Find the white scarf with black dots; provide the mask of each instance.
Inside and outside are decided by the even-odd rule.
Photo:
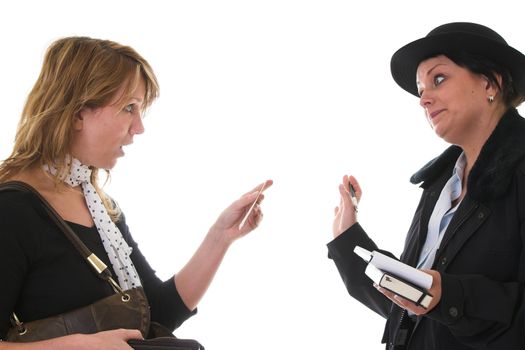
[[[86,165],[81,164],[79,160],[73,158],[70,172],[63,181],[71,186],[76,186],[81,185],[88,208],[101,238],[103,245],[111,263],[114,271],[117,276],[120,287],[125,290],[140,286],[141,284],[138,274],[130,257],[132,250],[124,239],[119,229],[111,219],[100,197],[95,188],[90,181],[91,173],[91,169]],[[49,166],[44,168],[55,175],[56,168]]]

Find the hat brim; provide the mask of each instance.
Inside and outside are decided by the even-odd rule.
[[[451,52],[464,51],[469,53],[482,55],[508,69],[519,92],[523,94],[525,91],[525,55],[508,45],[473,34],[472,33],[449,33],[439,34],[423,38],[410,43],[401,48],[392,56],[391,63],[391,72],[393,77],[397,84],[405,90],[419,98],[418,89],[416,83],[416,72],[419,65],[425,59],[442,54],[446,54]]]

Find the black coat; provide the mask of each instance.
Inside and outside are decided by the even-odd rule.
[[[448,227],[435,258],[433,268],[442,274],[442,296],[438,305],[424,317],[409,317],[405,311],[391,302],[371,286],[371,282],[364,274],[365,263],[352,252],[357,244],[369,250],[379,250],[358,223],[328,244],[329,255],[334,261],[350,294],[361,302],[387,319],[383,340],[387,345],[387,349],[441,349],[445,350],[482,349],[508,350],[525,348],[525,225],[525,120],[512,108],[503,117],[485,144],[468,177],[467,192]],[[428,222],[442,189],[451,175],[456,161],[462,150],[456,146],[452,146],[440,156],[430,162],[410,179],[414,183],[422,183],[423,193],[407,236],[401,260],[413,266],[416,264],[427,235]]]

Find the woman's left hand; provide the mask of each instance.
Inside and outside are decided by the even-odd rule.
[[[184,303],[188,309],[194,310],[208,288],[220,265],[231,243],[240,237],[248,233],[257,227],[262,219],[262,212],[259,205],[265,196],[259,190],[268,188],[273,184],[273,180],[267,180],[239,198],[223,211],[216,221],[195,253],[185,266],[174,277],[176,287]]]
[[[250,232],[258,226],[263,217],[260,205],[264,197],[263,193],[258,194],[263,186],[264,186],[263,192],[274,183],[272,180],[268,180],[258,185],[253,189],[242,196],[223,211],[211,229],[212,230],[221,233],[226,240],[230,243]],[[254,203],[254,205],[249,214],[248,212]],[[246,213],[249,216],[244,220]]]
[[[429,270],[423,269],[423,271],[433,276],[433,282],[431,287],[428,291],[433,297],[431,302],[428,308],[423,308],[422,306],[418,306],[412,302],[393,293],[383,288],[379,287],[375,285],[378,290],[399,306],[417,315],[423,315],[431,311],[440,301],[442,292],[441,287],[441,276],[439,272],[434,270]]]
[[[339,185],[340,199],[340,205],[335,208],[333,226],[333,234],[335,239],[337,237],[357,222],[357,207],[353,201],[350,188],[351,185],[355,190],[356,201],[359,202],[362,195],[362,191],[360,186],[354,176],[344,175],[342,183]]]

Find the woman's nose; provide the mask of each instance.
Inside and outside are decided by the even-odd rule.
[[[420,100],[420,105],[424,108],[426,108],[431,105],[433,101],[430,95],[431,94],[426,91],[424,91],[421,93]]]
[[[132,124],[130,130],[130,134],[135,135],[144,133],[145,129],[143,124],[143,120],[141,115],[139,114],[135,116]]]

